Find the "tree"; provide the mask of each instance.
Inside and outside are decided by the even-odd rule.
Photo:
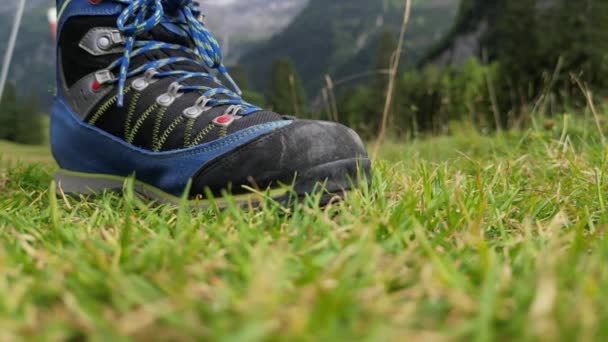
[[[397,40],[392,32],[388,31],[384,31],[380,37],[372,72],[378,73],[370,83],[371,88],[369,100],[372,102],[367,105],[374,109],[372,112],[373,117],[365,119],[369,123],[368,128],[377,132],[381,124],[382,119],[382,115],[386,101],[389,76],[388,72],[391,67],[392,59],[396,56],[393,56],[397,48]],[[391,106],[393,112],[395,107],[394,104],[396,97],[394,97]],[[389,117],[394,118],[394,115],[389,115]]]
[[[301,79],[290,60],[286,58],[280,58],[273,63],[268,98],[274,111],[280,113],[291,114],[300,116],[307,113],[306,104],[307,97],[303,87]]]
[[[43,136],[44,136],[38,98],[33,92],[24,103],[19,103],[16,94],[15,85],[8,83],[4,95],[0,104],[0,139],[25,144],[39,144],[43,143]]]
[[[4,140],[15,141],[16,135],[16,124],[19,113],[15,86],[11,83],[7,83],[4,93],[0,102],[0,140]]]
[[[608,84],[606,80],[608,76],[605,60],[608,55],[608,2],[601,0],[579,0],[575,1],[557,0],[553,7],[548,11],[544,21],[549,23],[552,34],[547,37],[550,44],[543,49],[544,55],[554,59],[562,57],[564,61],[564,69],[579,76],[583,82],[590,84],[594,89],[604,89]],[[570,76],[566,74],[564,78],[568,81]]]
[[[486,46],[486,53],[491,54],[491,58],[499,60],[506,75],[512,83],[525,87],[536,82],[544,67],[539,61],[538,55],[539,47],[539,40],[537,36],[537,5],[535,1],[525,0],[511,0],[503,3],[501,7],[502,13],[499,20],[489,31]]]
[[[14,141],[18,143],[32,145],[38,145],[43,143],[43,130],[38,98],[34,92],[32,92],[25,103],[19,108],[19,113],[15,121],[15,137]]]
[[[252,104],[259,106],[264,106],[266,102],[263,95],[257,92],[250,87],[250,83],[245,69],[240,65],[235,65],[230,68],[230,73],[232,77],[237,84],[240,88],[242,92],[242,96],[244,100]]]
[[[360,85],[346,89],[340,96],[338,100],[338,106],[343,114],[340,119],[343,123],[354,129],[365,139],[372,139],[377,132],[377,125],[370,125],[370,118],[373,118],[375,122],[379,122],[380,115],[377,108],[372,107],[372,102],[371,87],[368,87]]]
[[[390,67],[392,58],[395,51],[397,47],[397,40],[394,35],[391,31],[385,30],[380,36],[378,46],[376,50],[376,54],[374,60],[373,71],[388,71]],[[386,89],[386,85],[388,76],[387,74],[382,74],[374,78],[374,88],[382,87]]]
[[[247,90],[250,88],[249,81],[246,71],[240,64],[236,64],[238,65],[231,66],[229,70],[231,76],[235,82],[240,88],[243,91]]]

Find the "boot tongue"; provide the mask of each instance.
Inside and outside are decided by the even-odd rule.
[[[155,41],[171,44],[174,44],[188,47],[193,50],[195,49],[194,43],[184,28],[172,22],[180,22],[185,23],[185,19],[177,15],[178,13],[173,12],[174,16],[166,14],[162,22],[151,30],[138,36],[138,40]],[[151,60],[170,57],[182,57],[193,58],[193,56],[185,52],[177,50],[153,50],[141,56],[148,58],[139,59],[140,64]],[[171,65],[165,68],[172,69],[184,69],[190,71],[200,71],[200,66],[193,63],[185,62],[178,63],[180,64]]]
[[[163,3],[165,10],[165,15],[160,24],[155,27],[150,31],[140,36],[140,38],[174,44],[177,44],[193,48],[193,43],[186,30],[175,23],[179,23],[185,25],[187,21],[182,12],[177,10],[178,6],[171,9],[171,4],[167,4]]]
[[[163,9],[164,9],[166,13],[170,13],[176,11],[181,5],[182,1],[180,0],[162,0]]]
[[[151,30],[139,36],[138,38],[144,40],[149,40],[167,43],[172,44],[176,44],[193,48],[193,43],[186,31],[177,25],[169,22],[164,22]]]
[[[192,40],[183,28],[171,22],[175,17],[168,17],[169,20],[165,20],[151,30],[138,36],[139,40],[155,41],[186,46],[193,50],[196,48]],[[163,49],[165,50],[153,50],[135,58],[131,62],[131,66],[136,67],[151,61],[171,57],[186,57],[192,59],[198,58],[185,52],[177,50]],[[178,70],[194,72],[205,72],[209,74],[214,74],[211,70],[196,63],[187,61],[171,64],[160,70]],[[224,86],[207,79],[197,77],[182,81],[181,85],[203,85],[212,88],[220,88]],[[227,98],[221,94],[218,99]]]

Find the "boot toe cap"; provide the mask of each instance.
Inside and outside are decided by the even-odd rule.
[[[256,187],[263,189],[283,184],[291,184],[295,182],[296,192],[308,192],[318,183],[327,181],[327,187],[337,191],[341,188],[346,188],[361,175],[369,177],[370,165],[365,147],[359,136],[351,129],[336,123],[320,121],[297,120],[288,126],[278,129],[218,158],[205,166],[193,177],[192,195],[204,194],[206,188],[218,196],[224,189],[234,194],[246,192],[245,187]]]

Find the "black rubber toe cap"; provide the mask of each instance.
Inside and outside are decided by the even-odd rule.
[[[207,187],[216,195],[221,194],[222,190],[228,190],[234,194],[246,192],[242,185],[257,187],[262,189],[275,186],[280,183],[291,184],[296,178],[296,188],[298,193],[311,191],[314,184],[325,181],[337,188],[345,188],[360,175],[369,176],[370,165],[364,144],[354,131],[340,124],[321,121],[296,120],[291,124],[263,136],[220,157],[203,167],[193,179],[192,195],[204,194]]]

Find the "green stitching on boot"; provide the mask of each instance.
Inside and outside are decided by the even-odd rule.
[[[222,138],[227,136],[228,132],[228,128],[224,126],[225,127],[221,127],[220,132],[219,134]]]
[[[186,147],[190,146],[191,137],[194,125],[196,121],[196,119],[189,119],[187,122],[185,129],[184,138],[184,147]]]
[[[94,125],[109,108],[116,103],[118,96],[119,95],[115,95],[112,97],[101,106],[99,108],[95,114],[93,115],[89,121],[89,125]],[[131,86],[130,86],[125,89],[124,94],[126,95],[132,90]]]
[[[200,144],[200,142],[205,136],[211,132],[216,125],[212,123],[211,123],[205,127],[196,137],[192,142],[190,146],[194,146]]]
[[[158,108],[158,105],[155,103],[149,107],[140,117],[135,124],[131,132],[130,131],[127,140],[127,142],[132,144],[135,137],[138,131],[141,127],[142,126],[144,121],[149,117],[152,112]]]
[[[167,109],[166,107],[163,107],[157,112],[154,124],[152,140],[152,146],[157,146],[158,144],[158,139],[160,131],[160,127],[165,113],[166,113]]]
[[[161,137],[157,144],[154,145],[154,151],[159,152],[162,148],[162,147],[170,135],[175,129],[183,120],[183,115],[182,117],[181,115],[177,117],[165,131]]]
[[[136,108],[142,93],[141,92],[137,92],[133,97],[129,106],[128,112],[125,123],[125,129],[124,134],[126,140],[131,128],[131,121],[133,117]]]

